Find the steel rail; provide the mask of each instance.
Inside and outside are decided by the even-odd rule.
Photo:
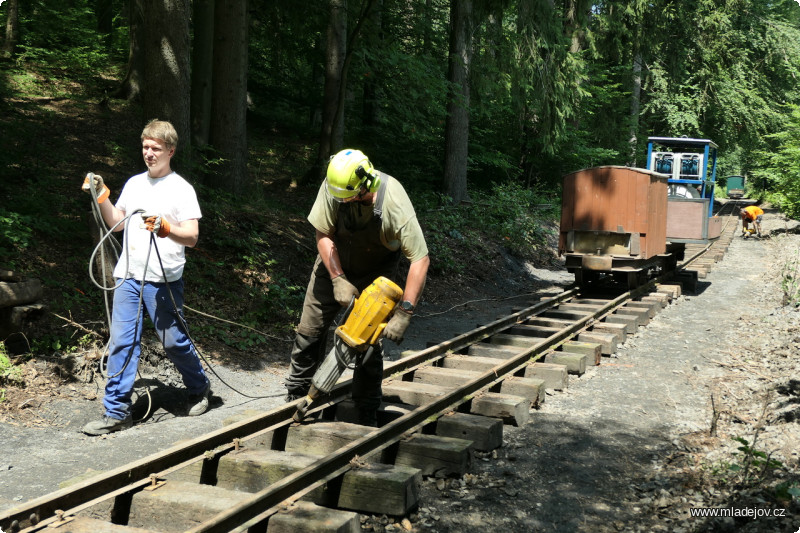
[[[719,238],[721,238],[730,223],[734,218],[732,211],[733,207],[732,205],[730,214],[725,215],[727,219],[724,224],[720,233],[720,237],[706,245],[688,259],[684,259],[684,261],[677,266],[676,270],[683,269],[706,253],[713,245],[717,243]],[[723,210],[730,204],[726,203],[726,205],[722,207],[718,213],[722,214]],[[734,205],[739,204],[736,201]]]
[[[668,273],[637,288],[626,292],[554,334],[525,349],[466,383],[361,438],[255,494],[250,498],[193,529],[192,533],[221,533],[227,531],[242,531],[257,524],[326,480],[342,474],[351,468],[351,462],[354,458],[383,449],[402,438],[407,432],[419,428],[428,423],[431,417],[449,411],[470,400],[474,394],[501,381],[534,361],[628,300],[648,290],[658,282],[668,278],[673,273]],[[471,345],[515,324],[579,293],[578,289],[572,289],[554,298],[540,303],[400,360],[384,370],[384,378],[396,372],[409,371],[453,351]]]
[[[231,531],[244,523],[254,525],[321,484],[349,470],[352,459],[384,448],[398,441],[408,432],[419,428],[429,422],[432,416],[448,411],[467,401],[477,392],[500,382],[529,363],[530,359],[551,350],[635,295],[646,291],[654,282],[624,293],[561,331],[540,341],[460,387],[392,422],[255,494],[243,503],[198,526],[194,531]],[[297,401],[234,424],[84,481],[74,486],[29,502],[0,515],[0,527],[14,531],[23,523],[31,523],[29,531],[37,531],[58,521],[65,514],[74,514],[97,503],[122,494],[136,491],[151,483],[151,476],[158,477],[198,461],[227,453],[238,445],[237,441],[246,441],[264,433],[289,428]],[[579,289],[574,288],[522,310],[401,359],[384,369],[384,378],[429,364],[453,352],[474,344],[580,294]],[[317,412],[344,398],[349,390],[351,380],[339,382],[327,398],[310,412]]]
[[[273,428],[290,419],[295,409],[294,404],[287,404],[252,418],[233,424],[133,462],[18,506],[0,514],[0,528],[6,531],[12,530],[12,523],[37,522],[32,526],[47,525],[49,518],[54,518],[56,510],[68,510],[88,502],[105,500],[111,492],[129,489],[138,482],[148,482],[152,474],[157,474],[193,459],[200,459],[208,450],[229,444],[235,440],[264,430]]]
[[[351,468],[350,463],[356,457],[380,450],[401,439],[407,432],[418,428],[428,423],[431,417],[449,411],[470,400],[474,394],[499,382],[523,368],[549,350],[573,336],[599,317],[604,315],[646,288],[642,287],[622,294],[594,312],[533,345],[485,372],[461,386],[445,393],[436,399],[415,409],[407,414],[341,448],[335,452],[265,488],[248,499],[192,529],[190,533],[223,533],[229,531],[240,531],[257,523],[297,499],[297,491],[322,483],[324,479],[344,473]],[[510,317],[530,316],[529,310],[541,307],[537,305],[456,338],[462,341],[467,337],[479,337],[490,326],[509,326]],[[448,348],[440,345],[422,351],[440,353]]]
[[[249,419],[233,424],[83,481],[77,484],[30,501],[0,514],[0,529],[7,531],[19,528],[21,524],[29,524],[37,530],[56,520],[56,510],[80,510],[116,495],[138,489],[149,483],[152,475],[160,476],[179,465],[201,460],[212,449],[214,456],[228,452],[236,439],[246,441],[267,431],[274,431],[289,425],[299,400]],[[384,369],[384,378],[422,364],[428,358],[434,358],[450,350],[457,350],[490,336],[497,331],[513,324],[522,317],[539,312],[577,294],[576,290],[572,289],[536,304],[526,309],[466,333],[433,347],[421,351]],[[310,413],[318,411],[344,398],[347,394],[351,385],[351,379],[337,384],[329,395],[317,406],[312,409]]]

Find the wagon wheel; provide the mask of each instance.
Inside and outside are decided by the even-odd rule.
[[[645,269],[641,270],[628,272],[627,277],[627,281],[628,289],[631,290],[635,289],[644,284],[648,281],[648,271]]]
[[[665,268],[666,271],[672,271],[676,270],[678,262],[678,259],[677,254],[673,253],[674,254],[670,254],[666,261]]]
[[[580,269],[575,271],[575,283],[580,287],[586,287],[590,284],[596,283],[599,279],[600,273],[596,271]]]

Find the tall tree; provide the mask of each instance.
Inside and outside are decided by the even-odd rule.
[[[14,55],[19,39],[19,7],[18,0],[7,0],[7,13],[5,33],[5,38],[3,42],[2,55],[6,57],[10,57]]]
[[[322,132],[317,162],[320,172],[324,172],[325,168],[324,162],[335,152],[343,147],[345,116],[345,103],[347,92],[347,77],[356,41],[377,0],[363,0],[352,32],[347,33],[347,0],[330,0],[330,15],[327,38],[324,94],[322,120]]]
[[[191,88],[191,100],[190,107],[192,140],[195,148],[200,148],[209,144],[209,137],[211,117],[212,76],[213,68],[214,18],[214,0],[193,0],[193,32]]]
[[[451,86],[447,103],[447,117],[445,125],[445,160],[443,182],[443,191],[456,205],[467,198],[467,179],[469,132],[470,78],[470,71],[472,59],[472,42],[474,29],[472,0],[451,0],[449,33],[450,37],[448,59],[448,80]]]
[[[212,86],[210,143],[221,161],[210,180],[215,187],[238,195],[244,193],[249,183],[247,171],[247,130],[246,125],[247,111],[248,45],[248,29],[247,0],[216,0],[215,11],[213,56],[214,60]]]
[[[116,93],[116,97],[132,101],[140,98],[142,90],[144,63],[143,51],[144,33],[144,8],[141,0],[128,0],[127,4],[128,8],[127,12],[129,36],[128,41],[128,58],[126,75]]]
[[[155,118],[171,121],[178,133],[180,141],[180,148],[177,161],[188,162],[191,151],[191,142],[189,122],[189,100],[186,96],[190,89],[189,77],[190,73],[189,21],[190,17],[189,0],[156,0],[149,2],[143,12],[143,73],[142,100],[145,121]]]
[[[362,121],[365,126],[374,126],[378,124],[380,104],[378,100],[378,80],[380,73],[367,59],[367,65],[369,69],[365,74],[365,78],[363,86],[363,104]],[[366,46],[372,49],[381,49],[383,38],[382,18],[383,12],[383,0],[377,0],[376,5],[368,21],[366,36]]]
[[[341,147],[343,142],[344,114],[344,108],[339,106],[339,96],[344,84],[344,68],[347,40],[347,0],[329,0],[330,13],[327,31],[324,76],[324,86],[321,136],[318,157],[318,163],[321,173],[325,171],[324,162],[337,150]]]
[[[580,52],[569,52],[581,40],[574,37],[583,33],[577,29],[580,17],[567,24],[562,12],[566,6],[545,0],[517,3],[517,18],[515,55],[512,67],[514,88],[513,105],[518,114],[521,144],[520,153],[520,169],[525,182],[533,183],[539,180],[545,158],[558,163],[560,144],[569,138],[568,129],[578,123],[578,116],[581,100],[587,93],[583,83],[585,76],[585,65]],[[552,177],[559,178],[565,170],[556,164],[547,171]],[[578,2],[566,2],[567,6],[585,4],[585,0]],[[575,9],[576,17],[583,10]],[[572,146],[567,148],[572,153],[576,148]]]
[[[97,30],[101,35],[101,37],[105,42],[106,47],[110,49],[112,43],[113,21],[113,0],[94,0],[94,9],[97,22]]]

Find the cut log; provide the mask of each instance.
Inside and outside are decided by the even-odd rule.
[[[19,275],[12,271],[6,270],[4,269],[0,269],[0,281],[15,282],[22,281],[23,277]]]
[[[36,302],[41,299],[43,292],[40,280],[36,279],[32,279],[27,281],[15,283],[4,282],[0,282],[0,308],[9,307]]]

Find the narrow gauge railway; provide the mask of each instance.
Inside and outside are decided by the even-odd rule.
[[[305,423],[292,422],[296,402],[231,424],[216,431],[26,503],[0,514],[0,527],[4,532],[63,531],[359,531],[358,513],[405,516],[418,506],[418,482],[428,474],[460,476],[468,471],[472,450],[489,450],[501,446],[503,424],[525,425],[531,407],[544,400],[545,389],[564,389],[569,378],[582,375],[588,365],[596,365],[681,291],[681,285],[703,277],[706,264],[720,259],[736,230],[738,206],[731,201],[720,239],[692,251],[684,262],[638,288],[595,286],[592,293],[578,286],[385,366],[383,387],[384,399],[376,429],[347,422],[349,380],[341,380],[327,397],[310,411]]]

